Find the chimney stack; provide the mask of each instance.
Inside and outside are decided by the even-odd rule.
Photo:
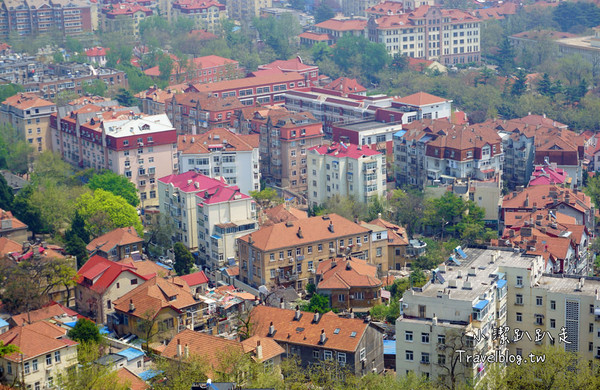
[[[280,307],[281,309],[285,309],[285,307],[284,298],[280,298]]]
[[[135,311],[135,307],[133,303],[133,301],[134,300],[130,299],[129,307],[129,311],[131,312]]]
[[[294,320],[299,321],[301,317],[301,313],[299,309],[299,307],[297,304],[295,312]]]
[[[325,343],[326,339],[326,335],[324,329],[321,330],[320,339],[320,343],[323,344]]]
[[[257,341],[256,351],[256,355],[259,361],[263,359],[263,355],[262,346],[260,340]]]
[[[177,357],[181,357],[182,355],[182,348],[180,340],[181,339],[177,339]]]
[[[269,328],[269,332],[268,334],[269,336],[273,336],[275,333],[275,328],[272,321],[271,320]]]
[[[320,319],[320,314],[316,309],[314,313],[314,318],[313,322],[318,323]]]
[[[186,359],[189,358],[189,345],[187,344],[185,344],[184,351],[184,355]]]

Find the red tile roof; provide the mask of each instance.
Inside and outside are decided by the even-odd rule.
[[[296,58],[288,60],[277,60],[265,65],[259,65],[258,68],[259,70],[272,69],[278,69],[285,72],[292,71],[300,72],[304,72],[314,70],[318,70],[318,66],[305,64],[298,55]]]
[[[443,98],[423,92],[419,92],[414,94],[407,96],[399,98],[394,98],[395,101],[405,104],[413,106],[424,106],[428,105],[444,103],[450,100]]]
[[[208,283],[208,279],[204,272],[205,271],[200,271],[191,274],[185,275],[180,276],[180,278],[184,280],[188,285],[190,287],[194,287],[202,284],[206,284]]]
[[[106,56],[107,52],[108,49],[106,49],[102,47],[96,47],[88,49],[85,52],[87,57],[91,57]]]
[[[256,335],[242,341],[242,346],[245,353],[252,353],[253,359],[260,362],[271,359],[277,356],[279,356],[285,353],[285,351],[277,342],[272,339],[268,337],[263,337]],[[262,357],[260,360],[257,352],[259,342],[262,349]]]
[[[342,318],[331,312],[321,315],[317,324],[313,321],[315,313],[303,312],[299,320],[294,321],[295,311],[266,306],[258,305],[251,311],[251,318],[255,323],[253,331],[254,335],[271,338],[279,342],[307,346],[311,346],[349,352],[355,352],[369,324],[359,319],[352,319]],[[323,329],[327,338],[324,344],[320,344],[320,336]],[[276,333],[269,337],[269,327],[272,321]],[[336,329],[340,330],[335,333]]]
[[[215,204],[225,202],[241,200],[250,198],[251,197],[240,192],[239,187],[235,186],[228,186],[224,184],[218,185],[201,191],[196,194],[197,199],[200,203],[207,204]]]
[[[118,383],[128,386],[128,390],[147,390],[150,386],[143,380],[125,367],[123,367],[117,370]]]
[[[241,134],[237,134],[227,129],[221,128],[214,128],[202,134],[194,135],[182,135],[178,136],[178,151],[184,154],[205,154],[217,151],[235,152],[240,151],[251,151],[259,148],[259,139],[257,134],[247,135]]]
[[[226,184],[225,178],[215,179],[201,174],[194,171],[190,171],[183,173],[170,175],[159,179],[160,182],[167,184],[171,184],[180,191],[194,193],[207,189]]]
[[[55,103],[43,99],[33,93],[19,93],[6,99],[2,104],[4,104],[15,107],[22,110],[28,109],[36,107],[42,107],[55,106]]]
[[[344,143],[333,142],[331,145],[326,145],[316,146],[309,149],[317,152],[318,154],[323,155],[337,156],[339,158],[346,158],[359,159],[365,157],[377,155],[381,155],[382,153],[378,151],[370,149],[367,145],[359,145]]]
[[[19,253],[23,250],[22,245],[6,237],[0,237],[0,256],[5,256],[11,253]]]
[[[317,287],[318,290],[348,290],[359,287],[377,287],[382,285],[382,282],[376,277],[377,273],[377,267],[368,263],[364,260],[352,258],[337,258],[335,259],[329,259],[318,263],[318,267],[316,272],[321,278]]]
[[[106,14],[107,16],[114,17],[120,15],[132,15],[138,12],[142,12],[148,15],[152,15],[152,10],[146,7],[137,4],[127,3],[119,3],[106,6],[102,9],[102,13]]]
[[[361,31],[366,29],[367,24],[367,20],[355,19],[330,19],[320,23],[316,24],[315,23],[315,27],[334,31]]]
[[[222,354],[228,350],[243,352],[242,344],[240,342],[193,331],[194,330],[185,329],[173,337],[161,354],[161,356],[172,359],[178,358],[178,345],[181,345],[182,359],[187,345],[190,356],[197,356],[205,359],[212,368],[217,368],[220,364]]]
[[[121,273],[125,272],[129,272],[136,276],[140,277],[143,281],[147,279],[136,272],[136,269],[130,265],[126,265],[111,261],[98,255],[94,255],[79,269],[76,278],[77,283],[87,286],[94,291],[101,294],[104,293]],[[86,278],[89,281],[94,281],[92,285],[90,286],[85,282]]]
[[[41,308],[36,310],[31,311],[27,313],[23,313],[12,316],[10,320],[17,326],[21,326],[25,323],[33,323],[45,320],[47,320],[64,315],[71,316],[76,316],[80,317],[78,313],[56,302],[53,302],[47,306]]]
[[[110,250],[118,246],[128,245],[136,243],[143,243],[143,238],[140,238],[134,227],[128,227],[124,228],[118,228],[96,238],[89,243],[86,248],[90,253],[96,250],[100,250],[106,253],[110,252]]]
[[[312,32],[304,32],[299,35],[299,38],[304,38],[308,40],[319,41],[328,41],[329,39],[329,35],[327,34],[320,34]]]
[[[532,177],[529,183],[529,186],[539,185],[560,184],[564,183],[567,179],[568,175],[563,169],[556,167],[547,166],[535,166],[532,173]]]
[[[336,91],[339,91],[345,94],[354,93],[354,94],[361,93],[367,91],[367,90],[364,86],[360,85],[356,79],[352,79],[344,77],[341,77],[324,86],[323,88]]]
[[[16,326],[5,333],[0,335],[0,339],[5,345],[12,344],[19,348],[19,352],[4,356],[5,359],[15,362],[19,362],[52,352],[73,345],[77,345],[77,343],[69,339],[63,338],[66,334],[66,329],[60,327],[45,321],[41,321],[22,326]]]

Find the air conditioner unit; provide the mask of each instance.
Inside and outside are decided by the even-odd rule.
[[[333,248],[328,248],[330,249],[330,253],[335,253],[335,249]]]
[[[316,272],[314,268],[310,268],[307,270],[311,273],[315,273]]]
[[[293,257],[289,257],[289,263],[294,263],[294,258]]]
[[[358,248],[359,247],[362,247],[362,243],[358,242],[360,243],[357,243]]]

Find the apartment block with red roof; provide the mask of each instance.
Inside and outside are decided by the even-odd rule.
[[[106,323],[108,316],[114,313],[114,302],[119,298],[145,281],[156,275],[155,273],[144,275],[140,274],[135,266],[130,264],[123,264],[109,260],[98,255],[94,255],[78,270],[75,291],[75,301],[78,312],[100,323]]]
[[[341,37],[346,35],[361,36],[367,36],[367,19],[356,19],[352,18],[350,19],[330,19],[314,25],[316,34],[327,34],[329,38],[327,43],[331,45],[335,44]]]
[[[428,119],[432,119],[451,118],[452,112],[451,100],[443,98],[423,92],[419,92],[411,95],[399,98],[394,98],[394,101],[391,106],[411,114],[407,115],[406,122],[409,123],[415,120]],[[411,113],[415,112],[416,116]]]
[[[177,0],[172,4],[171,13],[173,19],[185,18],[190,19],[193,21],[196,28],[204,29],[212,33],[220,31],[221,25],[221,21],[227,17],[227,13],[226,6],[215,0]]]
[[[368,222],[368,225],[363,224],[363,226],[378,226],[387,230],[387,237],[385,237],[387,242],[387,254],[384,254],[384,258],[387,258],[388,264],[387,269],[402,270],[406,265],[411,266],[407,254],[407,250],[409,243],[409,238],[405,228],[394,224],[380,218],[375,219],[375,220]]]
[[[260,167],[262,176],[268,183],[289,191],[291,196],[298,196],[302,201],[308,188],[307,159],[307,152],[309,148],[322,144],[323,138],[322,124],[315,119],[310,113],[304,112],[295,113],[285,110],[270,110],[265,118],[260,112],[256,112],[253,121],[253,129],[259,129],[260,137]]]
[[[136,96],[139,99],[142,112],[149,115],[166,114],[166,104],[172,99],[175,94],[183,92],[184,84],[180,84],[178,85],[172,85],[164,90],[160,89],[155,85],[144,91],[139,92]]]
[[[203,263],[208,264],[216,268],[224,266],[226,261],[235,258],[235,239],[257,228],[255,204],[252,198],[241,192],[237,186],[228,186],[222,176],[217,180],[193,171],[189,171],[181,174],[167,176],[159,179],[159,205],[161,213],[170,215],[174,224],[173,242],[181,242],[192,251],[198,251],[199,258]]]
[[[89,255],[96,254],[113,261],[119,261],[127,258],[131,258],[134,254],[141,255],[143,246],[144,239],[139,237],[136,231],[133,227],[128,227],[124,228],[118,228],[111,231],[92,240],[86,247]]]
[[[51,149],[50,115],[57,110],[56,104],[41,98],[37,95],[33,93],[20,93],[5,100],[0,107],[0,123],[4,123],[12,125],[15,130],[19,131],[30,146],[37,152],[42,152]]]
[[[227,80],[232,80],[240,78],[244,76],[244,69],[239,67],[239,62],[234,60],[214,55],[193,58],[189,60],[187,66],[184,67],[185,63],[172,56],[174,61],[169,80],[172,83],[209,83]],[[154,79],[160,78],[160,70],[158,65],[144,70],[145,74]]]
[[[480,20],[474,16],[466,12],[454,9],[442,9],[438,7],[423,5],[410,12],[370,19],[367,28],[369,38],[372,42],[383,43],[390,55],[398,54],[412,57],[438,61],[444,65],[474,63],[480,63]]]
[[[229,185],[237,185],[242,193],[249,193],[260,189],[259,150],[259,134],[248,135],[238,134],[224,128],[215,128],[202,134],[196,135],[179,135],[178,140],[178,150],[179,172],[186,172],[194,169],[206,176],[223,176]]]
[[[13,344],[20,351],[0,357],[0,365],[3,369],[3,379],[10,383],[21,383],[26,389],[45,389],[54,387],[58,378],[64,371],[77,365],[77,347],[78,343],[67,338],[66,329],[45,321],[41,321],[32,324],[14,327],[7,332],[0,335],[0,340],[4,345]]]
[[[319,67],[316,65],[311,65],[305,64],[300,56],[297,56],[296,58],[288,60],[277,60],[267,64],[258,66],[258,70],[278,70],[285,73],[295,72],[305,77],[307,87],[308,86],[318,84],[319,76]]]
[[[114,32],[120,34],[125,39],[134,39],[138,37],[139,33],[139,25],[142,20],[153,15],[153,11],[151,9],[136,3],[115,3],[102,8],[100,16],[103,30],[107,32]]]
[[[254,336],[267,337],[277,342],[286,352],[285,357],[297,356],[300,360],[300,364],[304,367],[308,367],[313,364],[319,364],[325,360],[333,360],[345,368],[354,375],[361,376],[371,373],[382,373],[384,369],[383,356],[383,332],[368,321],[352,318],[342,318],[332,312],[322,314],[282,309],[262,305],[258,305],[252,310],[251,315],[256,322],[253,332]]]
[[[171,99],[166,101],[165,105],[166,113],[169,117],[180,135],[184,134],[188,134],[192,135],[204,133],[208,130],[216,128],[226,128],[231,127],[235,111],[245,106],[234,95],[220,98],[209,93],[203,92],[187,92],[179,94],[175,94]]]
[[[90,63],[94,63],[101,66],[105,66],[107,61],[107,49],[103,47],[97,46],[99,47],[93,47],[89,49],[85,50],[86,57]]]
[[[372,199],[382,197],[386,190],[386,159],[385,155],[368,147],[354,144],[334,143],[333,144],[317,146],[309,149],[308,156],[310,163],[308,167],[308,199],[311,206],[321,205],[333,196],[350,197],[368,204]]]

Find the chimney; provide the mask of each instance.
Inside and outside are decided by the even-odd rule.
[[[350,313],[349,311],[350,317],[352,320],[354,317],[353,309],[351,307],[350,309]]]
[[[268,336],[272,336],[271,337],[275,334],[275,330],[276,331],[272,321],[270,323]]]
[[[189,345],[187,344],[185,344],[184,351],[184,356],[186,359],[189,358]]]
[[[330,220],[329,224],[328,229],[331,233],[334,233],[334,229],[333,222]]]
[[[437,325],[438,321],[437,317],[436,316],[434,312],[432,320],[432,325],[435,325],[433,326]]]
[[[254,241],[252,237],[252,234],[250,234],[248,240],[248,242],[251,246],[254,242]]]
[[[313,321],[314,323],[318,323],[320,319],[320,314],[316,309],[314,313],[314,317]]]
[[[181,339],[177,339],[177,357],[181,357],[182,355],[182,348],[180,340]]]
[[[285,307],[284,298],[280,298],[280,307],[281,309],[285,309]]]
[[[133,303],[133,301],[134,300],[130,299],[129,307],[129,311],[131,312],[135,311],[135,307]]]
[[[326,339],[326,335],[324,329],[321,330],[320,339],[320,344],[324,344],[325,343],[327,338]]]
[[[263,359],[263,355],[262,346],[260,340],[257,340],[256,353],[256,357],[257,355],[258,360],[262,360]]]
[[[303,235],[301,227],[299,227],[298,230],[297,234],[298,238],[302,239],[303,237]]]
[[[299,321],[301,317],[301,313],[299,309],[299,307],[297,304],[294,317],[294,320]]]

